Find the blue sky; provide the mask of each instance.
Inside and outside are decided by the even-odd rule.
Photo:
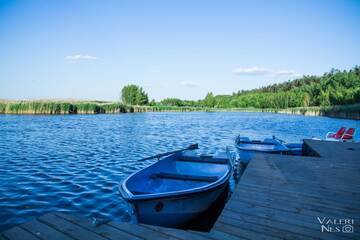
[[[132,83],[140,85],[148,92],[150,97],[157,100],[168,97],[175,97],[185,99],[202,99],[208,91],[216,94],[229,94],[240,89],[250,89],[269,84],[295,78],[302,75],[321,74],[333,68],[348,69],[360,64],[360,1],[200,1],[87,1],[83,0],[73,1],[10,1],[0,0],[0,99],[29,99],[60,98],[117,100],[122,86]]]

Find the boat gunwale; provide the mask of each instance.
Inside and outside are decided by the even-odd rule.
[[[261,152],[264,153],[285,153],[290,151],[292,149],[286,146],[286,145],[279,142],[275,143],[269,142],[255,142],[249,141],[251,142],[236,142],[235,147],[240,150],[243,151]],[[271,145],[275,147],[276,146],[281,146],[284,148],[282,149],[269,149],[265,150],[259,149],[250,149],[245,147],[239,146],[242,144],[255,145],[259,146],[260,145],[268,146]]]
[[[267,150],[253,149],[243,148],[245,147],[236,146],[236,148],[242,151],[256,152],[265,153],[285,153],[290,151],[292,150],[288,148],[281,150],[269,150],[271,149]]]

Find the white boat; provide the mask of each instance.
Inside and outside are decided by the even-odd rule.
[[[232,171],[232,163],[226,152],[219,152],[212,156],[198,156],[192,151],[181,151],[170,155],[158,161],[146,168],[134,173],[125,179],[120,186],[120,191],[124,199],[132,205],[138,222],[148,224],[170,227],[181,227],[208,209],[217,199],[221,194],[227,188]]]

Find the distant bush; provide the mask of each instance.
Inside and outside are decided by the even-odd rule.
[[[149,103],[148,96],[146,92],[140,87],[136,85],[126,85],[128,86],[124,86],[121,91],[121,99],[124,104],[135,105],[145,105]]]

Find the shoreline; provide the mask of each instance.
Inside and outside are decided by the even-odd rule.
[[[278,109],[266,108],[262,109],[258,108],[220,108],[198,107],[159,106],[161,105],[151,106],[132,106],[116,102],[84,101],[4,101],[0,101],[0,114],[23,115],[55,115],[88,114],[110,114],[129,113],[152,112],[266,112],[286,114],[292,114],[308,116],[322,116],[346,119],[360,120],[360,104],[344,105],[340,106],[314,107],[301,107],[282,109]]]

